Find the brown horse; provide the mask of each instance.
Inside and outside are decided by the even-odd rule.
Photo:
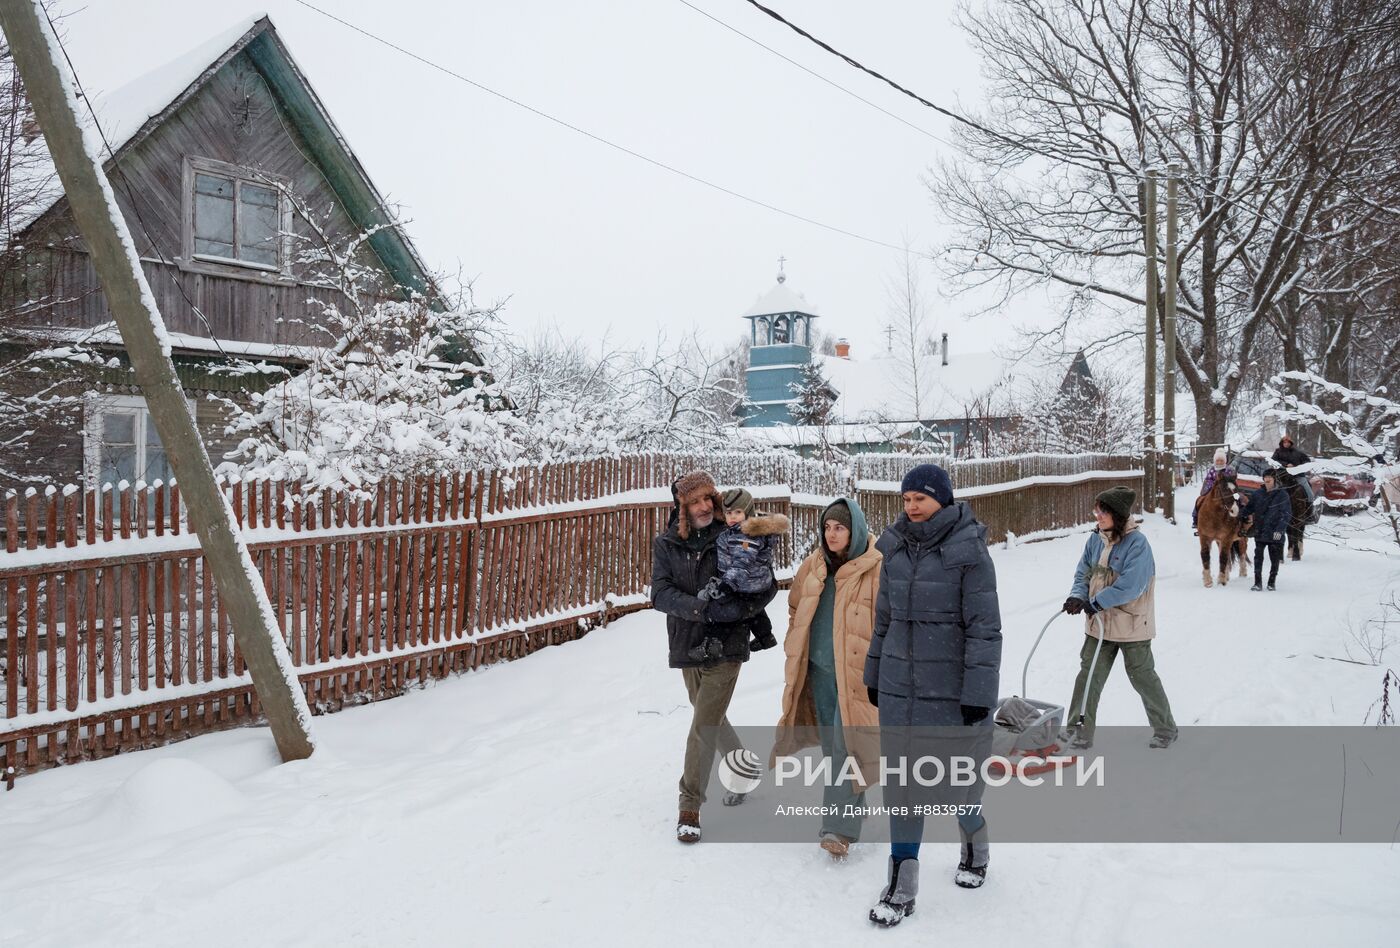
[[[1228,584],[1230,568],[1234,560],[1239,560],[1239,576],[1247,576],[1247,540],[1241,537],[1242,524],[1239,500],[1234,477],[1221,476],[1210,491],[1198,499],[1198,529],[1204,586],[1212,587],[1211,564],[1211,543],[1219,544],[1219,567],[1218,582],[1223,586]]]

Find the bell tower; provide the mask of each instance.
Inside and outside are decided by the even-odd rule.
[[[750,362],[746,377],[747,412],[741,424],[748,427],[761,427],[794,423],[790,410],[797,400],[790,386],[800,381],[802,369],[811,362],[812,322],[818,315],[813,307],[788,285],[783,266],[786,258],[780,257],[776,285],[758,299],[742,316],[750,322],[751,339]]]

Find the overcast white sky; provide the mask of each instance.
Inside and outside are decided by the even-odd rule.
[[[887,317],[886,279],[897,269],[898,253],[743,203],[579,136],[373,42],[289,0],[92,0],[65,20],[68,47],[84,84],[95,91],[115,88],[254,13],[267,12],[376,183],[412,219],[408,230],[431,266],[476,276],[479,299],[510,298],[504,317],[521,330],[556,323],[565,333],[626,341],[698,326],[714,342],[727,341],[747,328],[739,315],[774,281],[779,254],[786,256],[789,282],[822,311],[821,329],[850,338],[859,354],[884,344],[879,332]],[[931,247],[941,226],[919,174],[948,149],[814,78],[674,0],[514,0],[507,2],[317,0],[317,5],[420,55],[617,143],[755,198],[888,243]],[[776,0],[775,7],[861,61],[941,103],[978,102],[978,63],[951,23],[952,2],[919,0]],[[739,0],[689,0],[713,15],[940,137],[949,138],[948,121],[852,69]],[[1039,292],[1002,315],[964,322],[973,300],[935,299],[936,331],[950,331],[954,351],[984,350],[1012,338],[1012,325],[1039,319],[1049,304]]]

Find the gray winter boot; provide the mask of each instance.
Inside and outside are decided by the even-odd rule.
[[[870,910],[869,920],[883,927],[892,927],[900,923],[904,917],[913,915],[918,887],[919,864],[917,858],[907,858],[897,861],[892,855],[889,859],[889,881],[876,905]]]
[[[982,824],[974,833],[969,833],[959,825],[962,842],[961,857],[955,877],[955,883],[961,888],[978,888],[984,884],[989,857],[989,840],[986,820],[984,818]]]

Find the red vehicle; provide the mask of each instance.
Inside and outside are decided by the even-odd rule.
[[[1366,507],[1371,503],[1376,490],[1375,478],[1369,472],[1359,470],[1345,473],[1311,474],[1307,477],[1317,497],[1321,498],[1326,507],[1338,512],[1353,513]]]

